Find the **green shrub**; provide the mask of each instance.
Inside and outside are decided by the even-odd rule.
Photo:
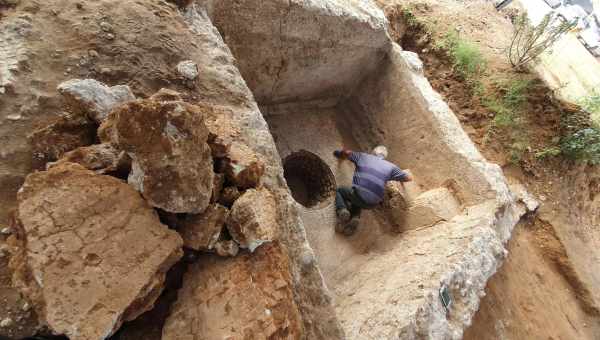
[[[461,38],[455,30],[451,30],[436,44],[436,48],[446,50],[449,54],[453,62],[453,67],[456,73],[469,82],[473,82],[481,75],[485,72],[487,62],[477,47],[473,44]]]
[[[593,120],[597,127],[600,127],[600,91],[595,91],[592,95],[585,97],[579,100],[579,103],[583,110],[587,111],[591,115],[591,119]]]
[[[516,18],[514,24],[515,30],[509,47],[507,50],[509,60],[511,64],[515,69],[519,70],[523,69],[525,65],[548,49],[559,39],[565,34],[576,26],[577,20],[571,22],[563,20],[553,12],[546,14],[540,23],[536,26],[532,26],[525,12]]]
[[[494,113],[494,117],[493,122],[494,126],[502,128],[506,127],[511,126],[516,123],[515,116],[514,112],[509,108],[500,100],[495,97],[484,97],[482,100],[483,105],[489,110]]]
[[[527,91],[532,81],[525,79],[515,79],[504,83],[502,89],[504,93],[503,100],[506,105],[514,109],[519,109],[526,103],[527,99]]]
[[[590,127],[578,131],[564,138],[561,143],[561,151],[565,156],[574,160],[580,161],[595,165],[600,164],[600,129]]]

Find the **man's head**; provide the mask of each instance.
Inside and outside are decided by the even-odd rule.
[[[386,159],[388,155],[388,151],[386,147],[382,145],[378,145],[380,146],[376,146],[373,150],[372,153],[376,156],[383,159]]]

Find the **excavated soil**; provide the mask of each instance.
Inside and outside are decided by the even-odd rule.
[[[482,301],[480,309],[473,321],[473,325],[465,333],[464,340],[527,339],[595,339],[600,329],[597,318],[593,315],[588,314],[582,306],[580,296],[587,293],[577,290],[578,284],[573,285],[572,268],[562,245],[549,229],[549,225],[538,219],[518,225],[508,247],[510,254],[504,265],[488,284],[486,291],[487,295]]]

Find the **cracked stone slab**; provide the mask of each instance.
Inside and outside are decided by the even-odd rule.
[[[198,262],[193,264],[185,275],[183,287],[178,293],[178,298],[163,329],[162,340],[243,339],[300,339],[302,334],[302,325],[299,311],[293,299],[292,283],[288,267],[288,255],[279,243],[273,243],[262,247],[253,254],[246,253],[235,257],[224,258],[213,255],[207,255],[200,258]]]
[[[18,195],[19,208],[18,213],[19,227],[22,240],[21,250],[11,264],[15,270],[14,281],[32,303],[41,319],[57,334],[65,334],[72,340],[87,340],[104,339],[114,333],[123,322],[132,320],[152,307],[163,287],[166,271],[182,257],[182,241],[178,234],[161,224],[156,213],[140,196],[134,189],[116,178],[97,174],[73,163],[64,163],[47,170],[29,175]]]

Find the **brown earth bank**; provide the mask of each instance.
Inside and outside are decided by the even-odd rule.
[[[508,247],[510,254],[502,267],[487,285],[486,296],[481,302],[480,309],[464,336],[464,340],[489,340],[504,339],[508,340],[529,339],[595,339],[600,329],[600,325],[597,317],[588,313],[580,303],[580,297],[589,293],[578,291],[581,287],[573,286],[563,273],[573,271],[561,242],[553,234],[548,224],[534,217],[533,221],[526,221],[517,226]]]
[[[424,71],[433,86],[444,98],[460,120],[465,130],[486,158],[501,165],[506,175],[523,183],[542,202],[538,219],[518,227],[508,247],[509,255],[506,263],[488,285],[478,313],[464,336],[469,339],[596,339],[598,332],[598,300],[596,294],[600,285],[596,274],[598,267],[598,236],[594,231],[598,225],[599,200],[597,195],[599,170],[597,166],[583,165],[559,157],[539,158],[536,153],[556,144],[557,139],[581,121],[579,107],[557,100],[551,91],[533,74],[522,74],[512,71],[504,53],[512,33],[511,17],[515,12],[514,7],[498,13],[489,2],[482,1],[462,2],[447,0],[382,1],[377,1],[384,8],[392,29],[392,35],[404,48],[418,53],[424,63]],[[453,62],[447,52],[437,47],[449,31],[458,32],[459,36],[475,45],[487,61],[487,71],[480,83],[489,91],[499,91],[494,86],[498,79],[527,79],[530,83],[520,115],[520,125],[513,131],[504,131],[493,127],[495,113],[484,104],[483,99],[466,80],[455,72]]]

